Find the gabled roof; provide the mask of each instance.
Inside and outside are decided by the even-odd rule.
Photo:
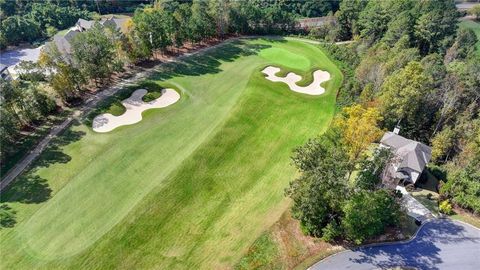
[[[381,141],[382,144],[392,147],[396,149],[397,149],[404,146],[408,144],[412,141],[397,134],[393,132],[386,132],[382,138]]]
[[[77,23],[81,28],[86,29],[90,29],[93,25],[95,21],[91,21],[85,20],[80,18],[77,22]]]
[[[412,140],[403,137],[395,133],[391,132],[385,133],[380,142],[385,145],[391,148],[394,152],[396,156],[400,158],[400,161],[398,167],[399,169],[404,168],[409,168],[420,173],[422,172],[426,165],[431,159],[431,148],[425,144]]]
[[[126,22],[131,19],[129,18],[117,18],[112,15],[98,21],[101,25],[106,26],[110,25],[119,30],[125,33],[127,29],[126,28]],[[77,21],[77,25],[79,25],[82,29],[87,30],[93,27],[93,26],[96,21],[92,20],[88,21],[89,20],[80,19]]]
[[[56,45],[59,51],[63,54],[70,54],[71,52],[71,42],[74,37],[80,33],[78,30],[70,30],[64,35],[58,34],[54,36],[53,41]]]
[[[431,159],[431,149],[427,146],[418,142],[413,142],[406,145],[397,150],[397,153],[404,157],[399,167],[400,168],[410,168],[416,170],[414,171],[422,172],[426,165]]]

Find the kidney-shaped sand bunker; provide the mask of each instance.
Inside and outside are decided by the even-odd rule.
[[[142,120],[142,112],[149,109],[162,108],[169,106],[177,102],[180,98],[180,94],[173,89],[162,89],[162,95],[158,98],[149,102],[144,102],[142,98],[148,91],[144,89],[139,89],[132,93],[130,97],[121,102],[126,109],[125,113],[119,116],[115,116],[109,113],[101,114],[94,118],[92,126],[94,131],[101,133],[109,132],[120,126],[135,124]]]

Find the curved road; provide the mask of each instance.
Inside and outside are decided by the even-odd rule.
[[[354,250],[342,252],[329,257],[308,268],[312,270],[333,269],[353,269],[357,270],[378,269],[388,269],[399,266],[408,267],[425,270],[439,270],[443,269],[454,270],[469,270],[480,269],[480,230],[471,226],[458,222],[447,219],[437,219],[428,222],[422,227],[415,238],[411,241],[359,248]]]

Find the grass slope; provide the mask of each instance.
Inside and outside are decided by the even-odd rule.
[[[18,213],[16,226],[12,229],[3,229],[0,233],[0,243],[4,251],[0,265],[2,269],[60,268],[77,269],[136,269],[159,268],[164,269],[189,268],[202,269],[223,268],[233,265],[252,242],[282,214],[288,203],[282,192],[295,173],[289,160],[292,148],[325,129],[334,113],[335,93],[342,80],[341,73],[320,50],[312,45],[291,41],[253,40],[227,44],[205,55],[187,58],[183,63],[168,65],[151,79],[161,85],[174,86],[182,95],[180,102],[168,108],[144,112],[144,119],[138,124],[119,128],[111,133],[97,135],[85,124],[77,125],[68,130],[39,161],[33,171],[25,175],[1,200],[9,203]],[[289,65],[292,69],[307,71],[316,67],[328,70],[334,76],[326,85],[327,93],[319,97],[309,97],[289,91],[286,85],[265,80],[260,70],[268,64]],[[289,51],[287,64],[276,51],[261,53],[272,48]],[[299,66],[295,66],[294,55],[301,59]],[[40,199],[31,194],[45,194]]]

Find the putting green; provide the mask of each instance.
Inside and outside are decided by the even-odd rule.
[[[0,242],[3,251],[0,269],[61,269],[147,269],[151,268],[170,269],[182,268],[207,269],[224,268],[233,265],[260,233],[274,223],[289,204],[282,193],[296,173],[289,160],[292,149],[324,130],[333,116],[336,92],[342,81],[342,74],[318,47],[297,41],[256,39],[228,43],[206,54],[187,58],[182,62],[165,66],[149,80],[166,87],[173,87],[180,91],[182,98],[170,107],[145,111],[141,122],[131,126],[120,127],[109,133],[99,134],[92,131],[88,123],[79,124],[66,131],[52,148],[43,155],[31,172],[23,176],[1,200],[8,202],[18,213],[15,228],[0,230]],[[317,97],[307,96],[289,91],[284,83],[273,83],[265,79],[261,71],[266,65],[287,66],[306,74],[315,67],[327,71],[333,76],[326,86],[326,93]],[[34,182],[40,191],[52,190],[51,198],[28,203],[24,197],[25,186]],[[271,58],[261,53],[275,48],[287,52],[285,61],[281,56]],[[115,98],[120,101],[136,87]]]
[[[260,56],[268,60],[282,65],[287,67],[296,68],[304,70],[310,67],[311,63],[309,59],[300,52],[296,53],[286,49],[275,47],[271,47],[273,48],[269,48],[262,50],[259,54]]]

